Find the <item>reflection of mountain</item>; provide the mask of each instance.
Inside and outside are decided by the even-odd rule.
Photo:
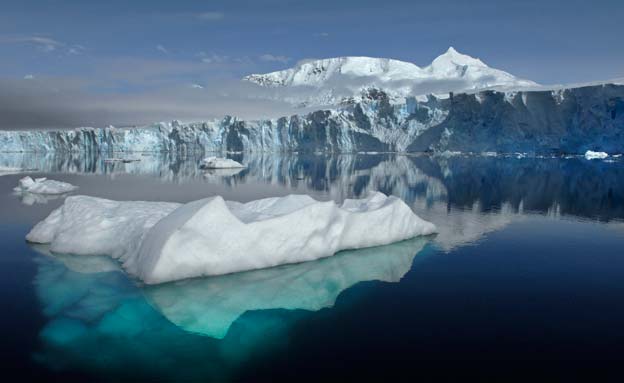
[[[194,279],[161,285],[147,287],[145,291],[151,302],[171,321],[186,330],[219,338],[225,337],[232,323],[245,312],[256,310],[281,309],[295,310],[300,309],[314,311],[333,306],[338,295],[343,291],[359,282],[375,280],[390,282],[398,282],[411,267],[413,259],[426,243],[426,239],[420,238],[380,247],[344,252],[335,256],[316,261],[208,278]]]
[[[263,353],[282,344],[286,328],[303,315],[303,310],[313,311],[332,306],[340,293],[361,281],[398,282],[411,267],[414,258],[428,240],[421,238],[386,246],[346,252],[324,260],[211,278],[197,279],[142,289],[124,275],[108,257],[50,255],[45,246],[34,246],[41,255],[36,258],[37,274],[34,284],[44,315],[49,319],[40,334],[42,348],[35,357],[41,362],[56,369],[79,370],[123,380],[159,379],[164,381],[205,378],[223,380],[229,374],[228,370],[255,353]]]

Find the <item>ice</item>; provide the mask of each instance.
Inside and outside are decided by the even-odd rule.
[[[584,153],[587,148],[610,153],[624,153],[624,141],[621,134],[624,118],[623,105],[619,100],[624,99],[624,86],[605,85],[564,89],[565,101],[560,104],[551,90],[515,91],[510,104],[504,102],[507,93],[496,91],[484,91],[478,94],[483,103],[477,103],[473,94],[455,93],[452,100],[432,96],[424,98],[409,97],[399,104],[389,104],[393,97],[384,91],[369,89],[362,101],[325,110],[260,120],[243,120],[233,117],[194,123],[182,124],[176,121],[132,128],[91,128],[48,130],[0,130],[0,153],[70,153],[90,155],[98,153],[111,158],[132,158],[128,153],[148,152],[187,156],[206,156],[210,153],[277,153],[432,152],[456,151],[480,153],[486,151],[505,153],[525,152],[537,155],[559,153]],[[0,154],[0,166],[19,167],[24,165],[12,161],[7,154]],[[545,116],[559,116],[555,121]],[[131,166],[146,166],[135,162]]]
[[[208,157],[203,159],[200,167],[204,169],[227,169],[244,168],[245,166],[238,162],[230,159],[224,158],[212,157]]]
[[[148,287],[145,291],[148,298],[157,309],[168,319],[185,330],[217,338],[224,338],[233,322],[247,311],[277,309],[317,311],[334,305],[337,298],[343,291],[359,282],[376,280],[387,282],[397,282],[410,270],[415,257],[427,242],[423,237],[384,246],[343,252],[331,257],[316,261],[214,277],[194,279]]]
[[[46,178],[37,178],[33,179],[29,175],[20,179],[18,186],[14,188],[14,191],[22,193],[26,192],[36,194],[64,194],[75,190],[78,188],[71,184],[64,182],[53,180],[49,180]]]
[[[342,250],[379,246],[435,232],[435,225],[420,219],[401,199],[374,192],[361,200],[346,200],[340,207],[331,201],[319,202],[306,195],[295,195],[257,200],[247,203],[229,202],[218,196],[195,201],[182,205],[157,202],[119,202],[84,196],[68,197],[63,205],[34,227],[26,238],[30,242],[49,243],[51,252],[84,255],[108,255],[120,260],[125,270],[149,284],[153,284],[201,276],[218,275],[308,261],[330,256]]]
[[[608,157],[609,155],[605,152],[599,152],[588,150],[587,150],[584,156],[587,160],[600,159],[604,159]]]

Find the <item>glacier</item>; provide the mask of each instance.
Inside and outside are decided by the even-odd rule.
[[[624,153],[624,85],[603,84],[552,90],[504,91],[490,90],[471,93],[451,94],[444,98],[431,95],[425,98],[409,97],[395,105],[385,92],[377,89],[368,89],[360,102],[347,103],[339,107],[272,119],[246,121],[230,116],[221,119],[194,123],[160,123],[144,127],[122,128],[82,128],[62,130],[0,131],[0,152],[46,153],[55,152],[105,153],[109,155],[127,152],[170,152],[178,155],[237,152],[355,153],[360,152],[487,152],[541,154],[583,154],[588,150],[610,153]]]
[[[432,223],[422,220],[399,198],[373,191],[364,199],[346,199],[340,207],[332,201],[319,202],[306,195],[295,195],[262,199],[246,203],[227,201],[218,196],[183,204],[155,202],[114,201],[85,196],[68,197],[62,206],[55,210],[28,233],[26,239],[33,243],[50,244],[51,252],[81,255],[108,255],[120,261],[127,272],[150,284],[154,284],[195,277],[227,274],[313,260],[330,256],[342,250],[374,247],[434,233],[437,229]]]

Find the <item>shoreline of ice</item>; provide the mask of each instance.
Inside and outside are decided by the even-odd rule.
[[[435,226],[419,217],[399,198],[376,192],[363,199],[347,200],[340,206],[331,201],[323,202],[317,201],[306,195],[290,195],[285,197],[267,198],[245,203],[226,201],[219,196],[204,199],[181,205],[176,203],[131,201],[121,202],[86,196],[67,197],[64,204],[35,226],[26,237],[29,242],[50,244],[50,250],[55,253],[82,255],[108,255],[120,261],[125,271],[148,284],[155,284],[196,277],[220,275],[308,261],[328,257],[342,250],[365,248],[384,245],[436,232]]]

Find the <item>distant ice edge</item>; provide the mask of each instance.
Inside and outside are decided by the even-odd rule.
[[[28,242],[49,244],[51,252],[81,255],[107,255],[119,260],[126,271],[149,285],[196,277],[226,274],[314,260],[330,256],[342,250],[363,248],[384,245],[436,232],[436,226],[420,218],[399,198],[374,192],[362,199],[349,199],[339,206],[332,201],[320,202],[304,194],[262,199],[246,203],[227,201],[218,196],[183,204],[135,201],[114,201],[86,196],[67,197],[64,204],[35,226],[26,236]]]
[[[548,154],[582,154],[589,150],[611,153],[624,153],[624,85],[605,84],[564,89],[521,91],[485,91],[455,94],[451,97],[409,97],[396,105],[384,91],[370,89],[360,102],[351,102],[324,110],[272,119],[244,120],[232,117],[198,123],[162,123],[140,128],[84,128],[69,130],[0,131],[0,152],[44,153],[59,152],[118,155],[115,153],[148,152],[191,154],[255,152],[292,153],[421,152],[482,152]]]

